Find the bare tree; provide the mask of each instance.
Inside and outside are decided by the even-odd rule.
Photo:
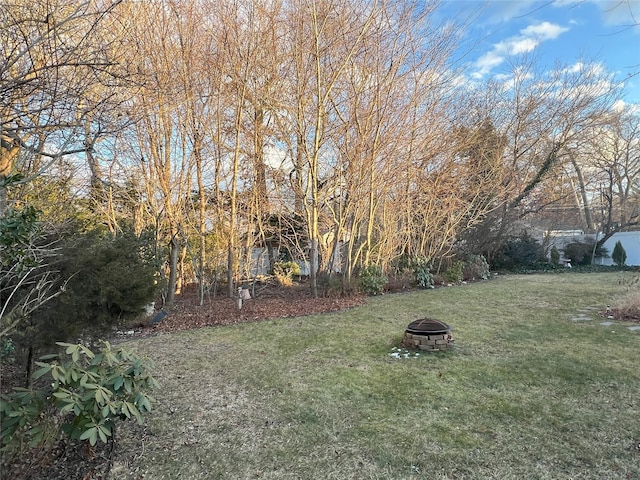
[[[104,111],[104,107],[117,90],[114,86],[126,75],[117,60],[110,55],[110,38],[103,36],[103,24],[111,21],[113,10],[120,1],[106,2],[57,0],[52,2],[19,0],[0,5],[0,21],[3,26],[0,35],[2,58],[0,62],[0,142],[0,214],[6,209],[6,179],[18,180],[20,152],[28,152],[43,160],[33,172],[22,173],[21,182],[46,170],[49,165],[66,155],[86,153],[92,149],[93,141],[84,134],[88,122],[96,121]],[[91,85],[109,85],[111,89],[95,89]]]
[[[586,134],[586,146],[579,164],[590,173],[592,189],[590,193],[600,208],[599,217],[605,240],[616,232],[639,225],[640,223],[640,114],[630,109],[613,110],[603,116],[603,122],[599,125],[593,126]]]
[[[565,155],[587,129],[600,123],[602,112],[606,112],[615,100],[616,86],[611,77],[596,64],[580,62],[572,66],[559,65],[551,71],[541,73],[536,70],[533,58],[526,62],[514,66],[510,74],[488,86],[486,91],[494,94],[485,97],[487,102],[482,109],[508,141],[504,159],[504,175],[503,179],[505,196],[499,201],[499,207],[485,223],[485,229],[481,230],[484,240],[484,249],[490,256],[520,220],[539,211],[539,206],[536,202],[536,195],[555,167],[569,158]]]
[[[294,160],[293,185],[299,207],[304,208],[309,246],[310,275],[312,296],[318,296],[317,276],[320,268],[318,261],[321,257],[328,258],[329,242],[323,241],[324,236],[321,225],[322,212],[329,198],[323,188],[332,172],[325,164],[327,159],[338,155],[337,145],[332,139],[332,131],[340,111],[335,108],[347,94],[342,88],[348,77],[354,75],[354,64],[361,53],[368,48],[375,48],[372,41],[377,19],[384,15],[385,2],[310,1],[306,2],[295,2],[290,23],[289,43],[293,60],[291,79],[293,96],[290,116],[295,122],[293,129],[295,140],[290,143]],[[337,226],[341,231],[343,219],[338,219]]]
[[[432,162],[438,149],[444,157],[449,149],[443,140],[448,130],[446,109],[450,107],[450,93],[454,70],[451,64],[451,57],[457,38],[453,23],[439,24],[435,15],[437,4],[420,5],[409,2],[401,4],[388,4],[378,17],[375,30],[368,38],[367,46],[356,56],[349,81],[346,85],[343,104],[336,107],[346,133],[340,135],[341,159],[347,160],[343,170],[352,209],[344,209],[349,221],[350,238],[347,259],[349,265],[375,263],[385,265],[406,251],[402,233],[415,217],[415,212],[441,192],[428,191],[429,178],[438,169],[437,162]],[[435,231],[431,216],[421,224],[421,231]],[[415,196],[416,188],[424,193]]]
[[[180,19],[172,4],[143,2],[134,5],[129,14],[134,18],[128,31],[127,41],[137,54],[137,69],[144,81],[132,100],[130,112],[134,120],[135,142],[132,157],[138,159],[135,164],[144,180],[142,195],[152,222],[156,223],[158,241],[167,244],[169,251],[166,303],[172,304],[178,285],[178,274],[179,262],[183,248],[184,221],[192,171],[192,159],[189,154],[187,139],[188,126],[185,120],[185,90],[182,81],[182,59],[180,45]]]
[[[0,218],[1,245],[0,262],[0,337],[12,334],[35,311],[62,292],[55,265],[59,255],[55,240],[47,236],[38,222],[35,208],[27,207],[21,211],[10,211],[6,217]]]

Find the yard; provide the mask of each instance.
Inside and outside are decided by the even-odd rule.
[[[45,460],[30,456],[16,471],[33,479],[105,478],[116,479],[489,479],[640,479],[640,338],[639,323],[609,318],[606,306],[634,288],[630,280],[638,274],[616,273],[504,276],[472,284],[352,300],[339,305],[347,310],[269,320],[270,313],[283,299],[260,298],[239,316],[230,309],[227,323],[216,309],[216,301],[198,310],[185,307],[169,316],[174,319],[139,338],[124,337],[126,347],[152,359],[159,387],[155,392],[154,408],[144,425],[120,424],[114,449],[96,449],[88,460],[84,451],[62,443]],[[404,329],[413,320],[425,317],[437,318],[453,326],[454,350],[427,354],[399,349]],[[302,311],[333,310],[339,306],[293,294],[289,298]],[[211,321],[218,326],[187,329]]]
[[[590,274],[507,276],[480,283],[371,298],[366,305],[342,312],[161,334],[130,342],[128,346],[153,359],[160,387],[155,393],[156,405],[145,426],[121,427],[111,478],[346,479],[523,479],[615,479],[640,478],[640,332],[629,329],[630,323],[605,324],[599,312],[625,289],[620,274]],[[426,315],[452,324],[457,347],[452,352],[392,357],[408,322]]]

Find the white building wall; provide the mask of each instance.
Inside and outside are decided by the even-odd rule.
[[[624,248],[627,255],[626,265],[631,266],[640,266],[640,231],[632,232],[620,232],[616,233],[603,244],[608,253],[608,257],[600,258],[595,258],[595,263],[601,265],[614,265],[611,255],[617,241],[620,240]],[[547,244],[549,250],[553,245],[561,252],[567,244],[578,241],[581,242],[593,242],[596,238],[601,239],[603,234],[599,233],[597,236],[593,234],[585,234],[578,230],[569,230],[565,231],[559,231],[545,232],[543,239]]]
[[[629,266],[640,266],[640,231],[636,231],[632,232],[620,232],[616,233],[605,242],[604,245],[608,252],[609,257],[600,259],[600,264],[605,265],[614,265],[611,255],[617,241],[620,241],[626,253],[627,257],[625,264]]]

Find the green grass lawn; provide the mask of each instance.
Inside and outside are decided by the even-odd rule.
[[[628,330],[626,323],[604,326],[597,312],[623,292],[622,273],[512,276],[462,286],[372,298],[367,305],[346,312],[212,328],[160,335],[130,342],[128,346],[153,360],[160,387],[154,394],[156,402],[145,427],[127,426],[118,430],[118,455],[110,476],[114,479],[419,479],[640,479],[640,332]],[[396,359],[390,356],[409,322],[428,315],[451,324],[456,344],[455,350]]]

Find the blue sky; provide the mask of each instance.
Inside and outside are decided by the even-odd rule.
[[[617,81],[625,81],[624,99],[628,103],[640,103],[640,0],[443,0],[444,11],[453,16],[476,14],[464,40],[466,45],[473,44],[474,48],[465,59],[468,75],[478,80],[502,73],[508,68],[508,56],[517,61],[518,57],[534,54],[544,68],[550,68],[557,62],[571,66],[581,60],[599,63],[607,71],[615,74]]]

